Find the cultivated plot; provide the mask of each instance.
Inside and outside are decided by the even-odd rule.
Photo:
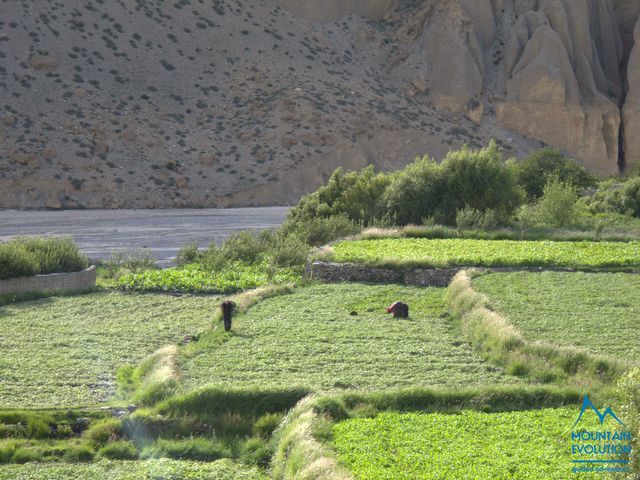
[[[141,461],[102,461],[91,464],[84,463],[76,464],[47,464],[37,463],[33,464],[0,466],[0,480],[23,478],[33,480],[49,480],[54,478],[58,480],[102,480],[106,478],[113,480],[165,479],[180,480],[202,480],[214,478],[218,480],[266,480],[266,476],[259,472],[257,468],[242,466],[229,460],[223,460],[211,462],[180,461],[165,459]]]
[[[558,344],[582,347],[594,353],[614,356],[626,360],[640,360],[640,330],[637,325],[640,312],[640,275],[617,273],[580,273],[548,272],[538,273],[518,272],[514,273],[497,273],[481,276],[473,280],[474,289],[489,296],[491,305],[504,315],[530,340],[544,340]]]
[[[465,266],[507,266],[511,267],[534,266],[581,268],[619,268],[640,266],[640,242],[571,242],[495,240],[401,238],[392,239],[365,240],[340,242],[333,246],[335,260],[339,262],[349,262],[387,266],[401,266],[405,265],[430,267]]]
[[[471,479],[551,479],[572,477],[573,462],[571,438],[572,427],[578,413],[576,407],[502,413],[484,413],[468,411],[457,414],[419,414],[382,413],[373,419],[354,419],[337,424],[334,428],[334,443],[340,459],[362,480],[386,479],[403,480],[423,480],[460,478]],[[591,418],[581,427],[597,425],[597,419]]]
[[[56,297],[1,307],[0,314],[0,406],[15,408],[86,406],[103,402],[115,393],[115,375],[118,368],[126,364],[134,364],[165,344],[181,342],[185,335],[192,335],[204,330],[218,307],[219,297],[208,297],[105,293],[96,293],[82,296]]]
[[[293,294],[265,300],[236,319],[235,334],[223,342],[216,344],[205,341],[182,360],[182,378],[187,387],[193,388],[207,384],[235,387],[268,387],[303,386],[326,391],[349,389],[373,390],[398,387],[423,386],[445,387],[520,382],[515,378],[504,375],[500,369],[486,363],[455,334],[451,321],[445,315],[444,289],[352,284],[318,285],[296,289]],[[410,318],[406,320],[393,319],[384,309],[397,299],[410,304]]]

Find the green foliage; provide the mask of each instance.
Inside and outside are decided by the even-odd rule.
[[[183,246],[180,250],[176,258],[175,262],[176,266],[183,266],[188,264],[195,263],[199,259],[200,255],[199,248],[199,244],[196,240]]]
[[[85,445],[74,445],[66,448],[64,453],[63,460],[70,462],[89,462],[93,460],[95,454],[91,448]]]
[[[94,463],[67,464],[63,463],[31,463],[24,465],[7,465],[0,468],[0,480],[14,480],[18,478],[27,478],[31,480],[79,480],[102,480],[106,479],[123,480],[138,480],[146,478],[159,478],[175,480],[191,480],[204,479],[229,480],[266,480],[267,477],[256,468],[239,465],[227,459],[208,463],[182,460],[160,459],[152,459],[144,461],[102,461]]]
[[[471,208],[467,207],[463,209],[459,209],[456,213],[456,226],[459,232],[470,229],[474,229],[489,230],[497,226],[498,220],[496,213],[492,210],[487,210],[484,212]]]
[[[20,378],[21,382],[3,382],[0,391],[0,404],[4,407],[62,407],[92,405],[103,402],[115,393],[115,373],[119,366],[138,362],[162,346],[181,342],[186,335],[195,335],[210,325],[212,316],[219,310],[220,297],[122,294],[117,292],[65,297],[55,297],[34,302],[16,304],[0,308],[0,331],[4,335],[10,334],[11,342],[3,344],[0,369],[7,378]]]
[[[92,424],[89,429],[84,432],[83,437],[92,445],[97,448],[100,448],[110,442],[118,440],[122,435],[122,423],[119,419],[113,418],[108,418]]]
[[[573,160],[563,156],[556,148],[543,148],[517,164],[516,171],[517,182],[525,189],[528,200],[533,201],[543,196],[545,186],[551,178],[555,178],[562,182],[573,186],[579,190],[594,188],[597,184],[597,178],[584,167]]]
[[[412,224],[420,224],[423,218],[436,215],[438,221],[446,221],[439,212],[438,208],[445,194],[446,182],[442,169],[432,159],[426,158],[416,160],[401,171],[396,173],[384,194],[385,215],[392,219],[393,223],[400,225]]]
[[[283,418],[283,415],[279,413],[270,413],[262,416],[254,423],[253,428],[253,433],[258,436],[264,439],[268,439],[281,422]]]
[[[473,280],[474,288],[489,297],[494,308],[508,316],[509,320],[530,340],[543,340],[566,346],[579,346],[597,354],[614,356],[622,360],[640,360],[640,332],[637,328],[637,313],[640,308],[640,278],[636,275],[620,273],[579,273],[549,272],[537,273],[516,272],[512,273],[496,273],[478,277]]]
[[[178,268],[171,268],[160,270],[149,270],[142,273],[123,275],[116,283],[117,288],[127,291],[152,292],[224,293],[230,293],[254,288],[269,284],[279,284],[295,282],[299,280],[302,272],[301,266],[274,269],[268,260],[253,265],[239,262],[227,263],[223,269],[216,271],[209,271],[203,265],[193,264]]]
[[[220,342],[210,342],[205,334],[187,350],[180,360],[183,384],[187,390],[210,384],[218,388],[293,388],[301,385],[325,391],[341,391],[355,389],[376,389],[414,385],[466,385],[486,382],[511,383],[517,380],[506,377],[486,364],[465,344],[461,344],[451,330],[450,323],[443,315],[445,308],[442,289],[409,287],[394,285],[332,285],[298,287],[291,295],[275,297],[261,302],[235,318],[235,334]],[[393,320],[384,309],[398,299],[411,305],[411,320]],[[218,403],[204,399],[201,408],[206,409]],[[229,404],[241,404],[240,399],[223,400]],[[351,311],[359,312],[357,316],[350,316]]]
[[[214,461],[223,458],[227,458],[231,456],[231,452],[222,444],[219,441],[202,438],[193,438],[185,440],[172,440],[159,438],[153,444],[143,449],[140,455],[140,459],[159,458],[170,458],[180,460],[190,460],[206,462]]]
[[[271,445],[263,437],[254,437],[247,440],[243,443],[240,455],[240,459],[243,463],[251,465],[257,465],[262,468],[268,468],[273,452]]]
[[[150,250],[145,248],[123,252],[113,252],[108,260],[100,264],[104,269],[106,276],[111,279],[117,280],[122,276],[126,274],[138,274],[151,269],[157,269],[156,260],[152,255]]]
[[[555,178],[550,179],[544,188],[543,194],[536,206],[538,220],[553,227],[562,228],[569,226],[576,222],[578,214],[577,205],[578,199],[575,187],[570,184],[565,183]]]
[[[622,207],[624,212],[631,212],[635,217],[640,217],[640,177],[634,177],[626,182],[621,193],[621,199]]]
[[[368,224],[374,219],[380,216],[381,208],[380,200],[390,181],[390,176],[381,173],[376,174],[373,166],[369,166],[358,172],[346,172],[341,168],[336,169],[325,186],[313,193],[302,198],[299,203],[289,214],[287,221],[288,228],[297,229],[298,224],[303,224],[314,219],[343,215],[351,221]]]
[[[98,451],[98,455],[103,458],[114,460],[134,460],[138,458],[138,453],[134,445],[128,441],[115,441],[107,444]]]
[[[550,242],[499,240],[434,239],[400,238],[396,239],[364,240],[340,242],[333,246],[335,261],[394,267],[410,266],[433,267],[462,266],[540,266],[578,268],[583,269],[640,267],[640,242]]]
[[[226,388],[210,386],[197,389],[183,395],[170,398],[157,406],[158,412],[165,415],[180,416],[194,415],[199,416],[221,416],[227,413],[246,415],[262,416],[268,413],[283,412],[291,408],[299,401],[311,392],[307,389],[301,388],[286,388],[282,387],[273,389],[259,388],[256,384],[253,389]]]
[[[501,153],[493,141],[487,148],[475,152],[467,147],[449,153],[440,166],[426,157],[418,160],[394,176],[392,182],[385,193],[386,216],[393,219],[397,225],[421,222],[423,218],[431,217],[437,222],[451,225],[455,223],[457,212],[461,210],[473,210],[483,212],[492,210],[496,222],[506,219],[522,201],[523,195],[516,182],[513,166],[503,163]]]
[[[576,415],[577,408],[563,408],[500,413],[484,413],[468,411],[459,414],[383,413],[372,419],[355,419],[337,424],[334,429],[336,449],[340,460],[346,463],[358,478],[436,479],[447,478],[458,478],[463,471],[465,478],[474,479],[500,478],[521,479],[566,478],[571,465],[570,430]],[[598,421],[591,421],[594,428]]]
[[[80,271],[88,267],[88,260],[80,251],[72,239],[67,237],[60,238],[19,238],[0,245],[0,279],[43,274]]]
[[[493,210],[498,219],[507,219],[523,201],[523,194],[517,183],[513,165],[503,163],[502,156],[496,144],[493,140],[489,146],[481,150],[474,151],[464,147],[458,151],[450,152],[442,163],[441,167],[446,183],[445,192],[440,204],[438,216],[445,219],[446,223],[452,223],[455,219],[456,211],[463,208],[472,208],[480,211]]]
[[[321,217],[306,219],[293,224],[288,223],[283,227],[285,232],[290,230],[295,235],[302,239],[306,244],[313,246],[318,246],[323,245],[340,238],[355,234],[360,230],[359,226],[355,224],[344,214],[339,214],[325,218]]]

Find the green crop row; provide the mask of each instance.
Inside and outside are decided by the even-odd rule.
[[[119,278],[116,283],[117,288],[129,291],[154,292],[224,293],[230,293],[259,287],[268,284],[280,284],[294,282],[300,279],[301,273],[301,267],[282,268],[263,263],[253,265],[237,262],[232,266],[226,267],[220,271],[210,271],[197,264],[192,264],[182,267],[159,270],[147,270],[141,273],[130,273]]]
[[[451,267],[455,266],[512,267],[557,267],[582,269],[617,268],[633,268],[640,267],[640,242],[573,242],[489,240],[401,238],[351,241],[340,242],[334,245],[332,259],[338,262],[349,262],[388,267],[417,266],[424,267]]]
[[[356,477],[362,480],[388,478],[404,480],[463,478],[470,479],[538,479],[571,478],[573,461],[582,457],[572,455],[572,443],[571,430],[578,414],[578,408],[564,408],[500,413],[486,413],[466,411],[459,414],[383,413],[372,419],[361,418],[338,423],[334,428],[334,441],[340,460],[351,468]],[[597,417],[592,413],[581,420],[580,428],[599,427]],[[593,478],[582,474],[579,478]]]

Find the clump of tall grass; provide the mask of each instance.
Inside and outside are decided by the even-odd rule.
[[[0,245],[0,279],[4,279],[42,274],[72,272],[82,270],[88,267],[88,259],[79,249],[71,237],[53,237],[51,238],[20,238],[14,239]]]
[[[473,289],[471,278],[472,271],[461,271],[454,278],[447,291],[447,300],[451,312],[458,323],[461,332],[468,341],[489,360],[503,367],[509,373],[520,376],[529,376],[538,381],[556,381],[573,377],[580,378],[580,384],[590,383],[594,385],[609,384],[630,368],[629,364],[615,359],[593,354],[577,348],[561,346],[539,341],[533,342],[526,342],[520,332],[503,316],[491,309],[488,298]]]

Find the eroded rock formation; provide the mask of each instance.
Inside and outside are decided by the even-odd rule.
[[[303,194],[317,188],[338,165],[356,169],[372,164],[381,169],[399,169],[418,155],[430,154],[438,159],[465,143],[477,148],[495,137],[507,156],[523,156],[544,144],[555,145],[601,174],[612,174],[640,163],[640,53],[639,1],[635,0],[255,0],[90,2],[4,2],[0,33],[0,208],[110,208],[259,205],[294,203]]]

